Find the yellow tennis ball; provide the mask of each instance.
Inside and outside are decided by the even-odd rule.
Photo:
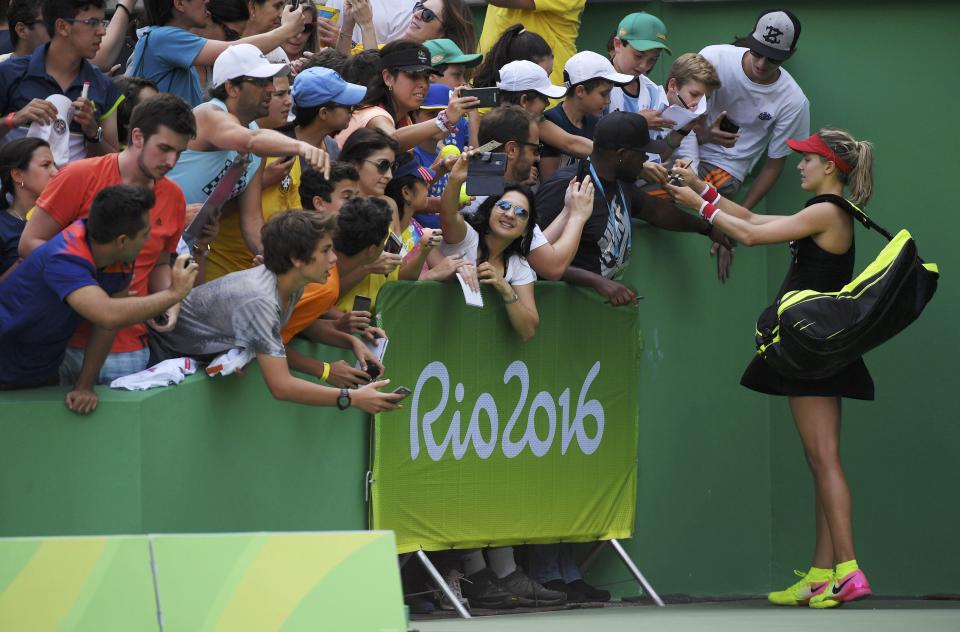
[[[440,150],[439,155],[440,159],[445,159],[451,157],[457,157],[461,155],[460,149],[455,145],[446,145]]]
[[[467,194],[466,189],[466,182],[461,186],[460,195],[460,205],[468,204],[471,200],[471,196]]]

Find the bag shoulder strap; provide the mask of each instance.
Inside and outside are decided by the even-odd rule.
[[[874,230],[882,235],[889,241],[893,239],[893,235],[886,229],[875,222],[860,208],[845,198],[834,194],[822,194],[814,197],[807,201],[806,206],[822,202],[829,202],[841,207],[852,215],[857,220],[867,228]]]

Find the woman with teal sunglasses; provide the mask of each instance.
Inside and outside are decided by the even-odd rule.
[[[460,212],[460,191],[467,174],[468,151],[454,163],[446,186],[441,197],[441,226],[443,237],[439,251],[445,256],[460,256],[471,264],[459,267],[459,271],[471,285],[476,283],[491,286],[500,296],[513,328],[523,341],[530,340],[535,334],[539,321],[534,292],[536,275],[525,259],[530,250],[533,230],[537,220],[532,190],[522,185],[508,185],[502,195],[488,197],[475,213],[465,218]]]

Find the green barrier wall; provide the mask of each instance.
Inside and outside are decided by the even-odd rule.
[[[312,409],[272,400],[257,368],[254,364],[244,377],[215,378],[195,374],[177,387],[137,393],[100,390],[100,408],[88,418],[71,414],[62,404],[63,390],[55,388],[3,393],[0,397],[0,536],[72,535],[138,533],[365,529],[364,478],[368,456],[368,420],[361,412]],[[344,356],[340,350],[325,350],[325,358]]]
[[[960,44],[949,25],[960,24],[960,4],[941,2],[809,2],[587,2],[577,47],[601,52],[622,16],[641,9],[659,16],[666,23],[674,56],[664,55],[650,76],[663,84],[672,58],[749,33],[758,13],[774,5],[795,10],[803,25],[797,55],[785,64],[811,100],[812,127],[841,126],[877,144],[875,196],[867,211],[889,229],[910,228],[924,257],[941,265],[941,289],[917,325],[866,358],[878,387],[876,403],[846,402],[843,457],[854,497],[854,530],[860,559],[878,594],[960,593],[960,582],[947,561],[960,558],[960,546],[953,535],[960,513],[952,498],[960,479],[952,462],[960,436],[952,394],[959,384],[954,357],[960,345],[953,317],[958,311],[957,251],[951,234],[960,227],[952,202],[955,183],[950,174],[960,162],[960,124],[949,112],[960,93],[954,80]],[[628,547],[659,591],[695,594],[757,593],[792,582],[791,569],[808,567],[812,550],[812,485],[785,400],[752,394],[736,384],[752,350],[752,321],[778,288],[789,260],[785,248],[738,249],[733,279],[722,288],[708,277],[700,241],[649,230],[639,233],[629,276],[647,297],[640,315],[645,347],[640,383],[641,429],[637,539]],[[791,158],[780,181],[759,210],[792,211],[804,202]],[[883,239],[858,228],[858,266],[863,267],[879,250]],[[625,578],[620,563],[605,558],[593,575],[598,582]],[[476,27],[480,33],[483,12],[478,10]]]

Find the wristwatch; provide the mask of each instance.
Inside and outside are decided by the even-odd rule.
[[[98,144],[102,142],[103,136],[103,130],[102,126],[98,126],[96,134],[94,137],[89,137],[85,134],[83,135],[86,142],[93,144]]]
[[[341,410],[345,410],[350,407],[351,403],[351,397],[349,391],[345,388],[340,388],[340,394],[336,401],[337,408]]]

